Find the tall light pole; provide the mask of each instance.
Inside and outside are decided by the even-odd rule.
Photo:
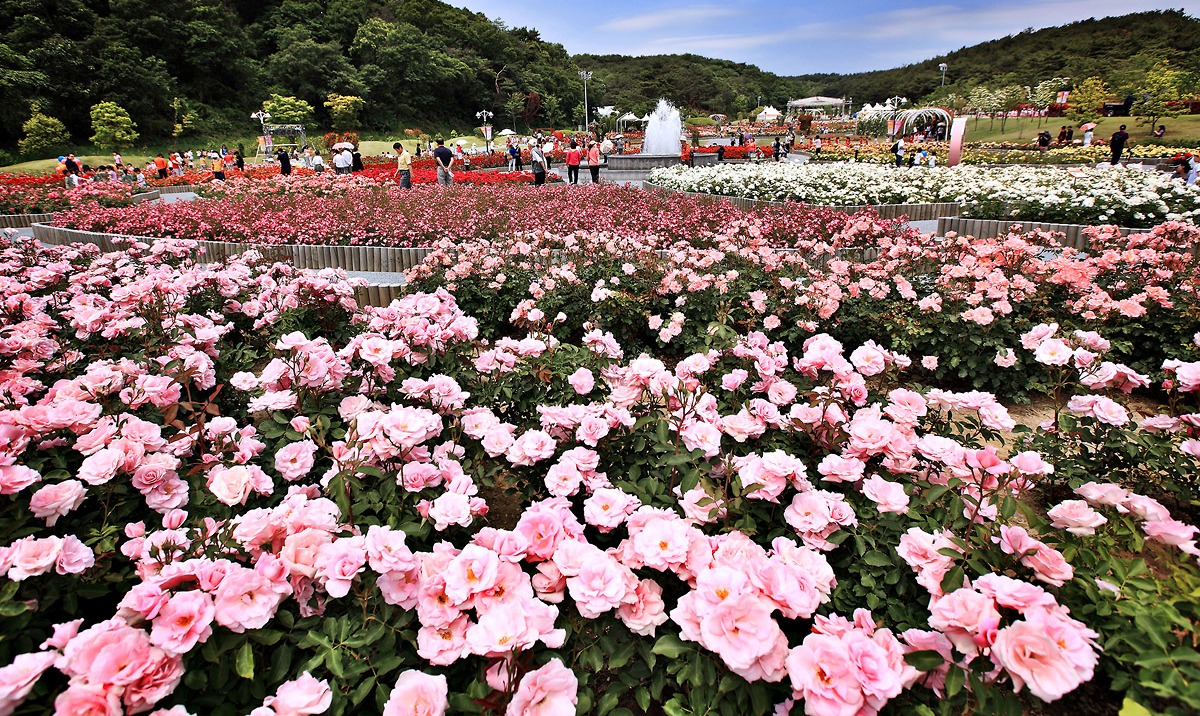
[[[588,119],[589,115],[588,108],[587,85],[588,81],[592,78],[593,74],[591,71],[579,71],[579,75],[584,85],[584,129],[586,132],[588,125]]]
[[[938,67],[941,72],[941,86],[945,86],[945,75],[948,68],[948,64],[943,62],[938,65]]]
[[[476,113],[477,118],[481,120],[485,137],[485,151],[490,153],[491,127],[488,123],[490,119],[495,114],[485,109]]]

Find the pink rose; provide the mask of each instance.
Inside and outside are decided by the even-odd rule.
[[[0,495],[9,495],[14,494],[41,480],[41,476],[37,471],[22,465],[2,465],[0,469]]]
[[[1073,662],[1071,653],[1059,645],[1051,634],[1046,632],[1041,624],[1028,621],[1020,621],[999,631],[992,647],[992,656],[995,662],[1004,668],[1012,679],[1017,692],[1027,686],[1033,695],[1045,702],[1053,702],[1074,689],[1086,680],[1080,671],[1085,671],[1090,679],[1090,669],[1082,669]]]
[[[904,514],[908,512],[909,498],[905,491],[902,484],[885,480],[878,475],[874,475],[863,482],[863,494],[869,499],[876,503],[877,507],[881,513],[893,513]]]
[[[577,697],[578,683],[577,677],[558,658],[554,658],[540,669],[526,673],[522,678],[514,695],[506,710],[506,716],[561,716],[574,713],[578,701]]]
[[[190,651],[196,644],[205,642],[212,632],[211,624],[215,616],[215,609],[212,598],[206,593],[201,591],[191,591],[174,594],[154,619],[150,637],[151,642],[170,654],[183,655]]]
[[[277,716],[310,716],[323,713],[329,708],[332,702],[332,693],[326,680],[318,680],[306,671],[300,677],[280,685],[275,695],[267,698],[263,705],[271,708]]]
[[[55,698],[55,713],[60,714],[70,714],[84,716],[121,716],[124,712],[121,702],[122,689],[116,686],[77,682],[72,684]]]
[[[122,451],[110,448],[104,448],[85,458],[78,471],[78,478],[90,485],[97,485],[106,483],[114,477],[125,461],[125,455]]]
[[[586,368],[581,367],[568,377],[568,382],[578,395],[585,395],[593,390],[595,383],[593,373]]]
[[[1047,515],[1051,518],[1053,526],[1064,529],[1073,534],[1080,535],[1090,535],[1095,534],[1095,528],[1107,522],[1106,518],[1091,508],[1085,500],[1065,500],[1048,511]]]
[[[430,675],[414,670],[408,670],[401,673],[383,711],[383,716],[443,716],[448,708],[448,685],[445,675]]]
[[[72,479],[55,484],[44,485],[31,496],[30,508],[34,516],[46,520],[47,526],[54,526],[59,518],[79,507],[86,497],[87,491],[81,482]]]
[[[294,481],[306,476],[311,470],[314,464],[314,456],[318,446],[311,439],[298,442],[291,443],[282,448],[275,454],[274,467],[285,480]]]
[[[54,663],[58,656],[55,652],[37,652],[18,654],[13,663],[0,669],[0,714],[11,714],[23,702],[44,672]]]

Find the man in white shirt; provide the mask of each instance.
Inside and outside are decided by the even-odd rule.
[[[335,154],[333,160],[336,174],[350,174],[353,161],[352,153],[348,149],[344,149],[339,153]]]
[[[898,137],[897,140],[893,146],[893,152],[895,156],[895,167],[901,167],[903,162],[905,147],[905,143],[902,137]]]

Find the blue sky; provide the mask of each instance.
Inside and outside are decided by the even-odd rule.
[[[451,4],[477,11],[512,26],[535,27],[545,40],[563,44],[570,53],[673,54],[686,52],[750,63],[784,76],[817,72],[853,72],[896,67],[1027,29],[1048,27],[1094,17],[1116,16],[1139,11],[1175,8],[1200,17],[1200,0],[1167,3],[1138,0],[1050,0],[1042,3],[1025,0],[934,2],[855,0],[813,3],[784,0],[709,0],[701,3],[676,0],[608,0],[601,2],[562,2],[558,0],[447,0]]]

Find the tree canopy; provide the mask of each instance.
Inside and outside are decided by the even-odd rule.
[[[476,113],[485,109],[519,128],[560,125],[582,115],[583,87],[577,73],[582,69],[594,72],[588,87],[588,106],[614,105],[622,112],[646,113],[660,96],[668,98],[694,117],[716,112],[734,116],[766,103],[781,107],[788,99],[815,94],[852,97],[856,105],[897,95],[943,101],[951,95],[965,101],[977,87],[1035,87],[1054,78],[1070,78],[1074,85],[1094,76],[1119,97],[1167,95],[1178,82],[1156,82],[1154,68],[1166,60],[1177,73],[1200,75],[1200,22],[1179,11],[1146,12],[1021,33],[897,69],[847,75],[778,76],[751,65],[691,55],[569,55],[561,45],[544,41],[534,28],[511,28],[489,17],[433,0],[9,0],[0,4],[0,147],[16,147],[35,102],[43,115],[59,119],[77,141],[92,133],[89,107],[107,101],[126,109],[144,139],[253,132],[256,128],[249,116],[272,95],[297,98],[314,108],[314,123],[328,128],[345,103],[329,102],[333,96],[362,98],[360,110],[337,119],[370,130],[425,125],[462,128],[476,124]],[[948,63],[947,87],[940,87],[940,62]]]

